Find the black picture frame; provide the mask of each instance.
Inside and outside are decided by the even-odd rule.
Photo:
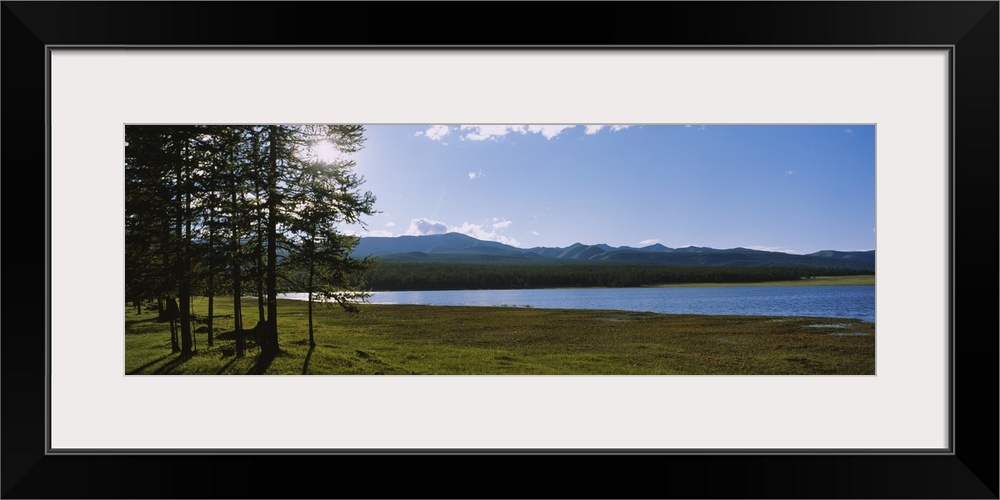
[[[999,2],[743,2],[555,3],[545,12],[535,3],[115,2],[4,2],[2,9],[3,136],[5,259],[10,268],[38,270],[38,276],[8,275],[8,284],[28,289],[3,295],[2,362],[2,494],[4,498],[183,498],[223,496],[236,498],[371,497],[787,498],[998,498],[996,278],[998,136]],[[307,455],[288,454],[56,455],[46,454],[46,302],[48,281],[47,46],[414,46],[523,46],[658,47],[674,46],[819,47],[951,47],[953,104],[951,129],[953,133],[951,228],[952,450],[944,454],[561,454],[515,453]]]

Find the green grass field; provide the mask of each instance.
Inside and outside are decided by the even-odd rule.
[[[631,374],[652,375],[699,374],[765,375],[770,374],[875,374],[875,325],[860,320],[788,317],[668,315],[617,311],[387,305],[362,305],[357,315],[319,304],[314,310],[316,348],[309,349],[306,302],[280,299],[278,318],[280,352],[275,358],[263,357],[253,344],[242,359],[235,356],[231,299],[215,299],[215,346],[209,347],[203,321],[207,311],[207,298],[193,301],[197,319],[196,352],[188,358],[171,352],[169,323],[156,321],[156,312],[135,313],[134,308],[125,308],[125,373],[130,374],[250,374],[401,375],[416,374],[435,375],[511,374],[594,375]],[[244,300],[244,328],[256,325],[256,299]]]

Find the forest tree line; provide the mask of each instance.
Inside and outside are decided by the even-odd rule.
[[[365,296],[364,275],[373,261],[349,256],[358,240],[335,230],[340,223],[359,223],[364,215],[374,214],[374,195],[360,190],[364,180],[353,172],[355,162],[349,156],[364,146],[364,127],[356,125],[128,125],[125,130],[125,299],[140,308],[145,303],[155,303],[161,319],[171,321],[171,350],[187,355],[192,352],[191,296],[208,296],[207,342],[213,345],[213,312],[215,296],[233,297],[236,356],[244,356],[245,344],[241,297],[257,297],[257,325],[253,328],[262,353],[278,352],[277,294],[283,291],[309,292],[309,334],[313,344],[312,297],[353,310],[355,301]],[[336,158],[321,159],[315,152],[318,144],[339,152]]]
[[[549,265],[426,263],[380,262],[365,273],[367,285],[374,291],[486,289],[516,289],[582,287],[633,287],[670,284],[699,283],[748,283],[794,280],[818,276],[872,275],[870,270],[827,267],[781,266],[736,267],[726,266],[674,266],[606,263],[600,264],[557,264]]]

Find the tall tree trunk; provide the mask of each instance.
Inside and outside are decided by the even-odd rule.
[[[179,312],[176,300],[174,297],[169,297],[166,304],[166,316],[169,320],[170,324],[171,340],[171,348],[174,353],[180,352],[180,348],[178,335],[177,320]]]
[[[255,202],[257,237],[254,250],[255,262],[255,275],[258,304],[258,322],[262,324],[265,320],[264,264],[263,243],[265,227],[263,221],[264,215],[261,201],[261,197],[267,187],[260,184],[261,175],[254,175]],[[255,132],[252,136],[252,163],[254,167],[254,172],[261,172],[256,168],[261,165],[259,135]]]
[[[266,318],[266,309],[264,281],[264,238],[265,226],[263,223],[264,216],[263,211],[260,207],[261,203],[257,201],[257,237],[254,247],[254,276],[257,300],[258,318],[258,323],[263,323]]]
[[[187,316],[184,312],[186,304],[184,299],[185,291],[184,251],[186,246],[183,242],[183,223],[184,219],[183,208],[183,162],[178,162],[177,166],[176,217],[174,223],[175,238],[174,242],[175,250],[173,268],[177,294],[176,298],[179,302],[179,309],[175,309],[171,315],[174,331],[178,344],[178,350],[183,354],[189,352],[190,346],[185,346],[181,331],[182,325],[181,318]]]
[[[271,353],[277,352],[278,348],[277,315],[277,307],[276,296],[277,292],[276,269],[277,207],[277,127],[273,125],[269,127],[269,164],[267,181],[268,181],[267,189],[268,193],[267,202],[267,267],[266,271],[267,287],[267,326],[264,330],[264,348]]]
[[[183,204],[180,211],[181,219],[178,219],[178,236],[180,240],[181,248],[179,293],[181,348],[182,354],[189,355],[192,351],[192,345],[190,315],[190,291],[191,287],[189,246],[191,229],[190,210],[190,195],[186,186],[187,178],[182,173],[180,187],[183,194]],[[185,232],[181,235],[181,222],[183,218]],[[183,172],[183,160],[180,167]],[[188,150],[185,148],[185,158]]]
[[[180,330],[181,350],[183,354],[190,354],[192,351],[192,338],[190,309],[191,305],[190,294],[190,277],[186,272],[181,279],[179,290]],[[183,259],[186,263],[187,258]]]
[[[207,332],[207,343],[210,348],[214,345],[213,336],[214,320],[213,322],[214,306],[214,256],[214,208],[210,206],[209,227],[208,269],[207,283],[208,303]]]
[[[197,338],[196,333],[194,330],[194,326],[196,315],[194,309],[193,300],[190,300],[189,303],[191,306],[191,310],[189,311],[191,320],[192,334],[192,350],[197,353]]]
[[[245,343],[242,322],[241,293],[241,287],[239,284],[239,272],[237,267],[234,273],[235,284],[234,285],[234,332],[236,336],[236,357],[243,357],[245,352]]]
[[[236,337],[236,357],[243,357],[245,349],[242,321],[242,290],[240,266],[241,266],[240,255],[240,239],[241,235],[237,221],[239,208],[237,204],[237,191],[236,178],[234,174],[231,194],[232,208],[231,216],[232,232],[232,263],[233,297],[234,325],[234,333]]]
[[[175,353],[180,352],[180,348],[178,335],[177,330],[177,323],[175,319],[169,319],[171,335],[171,342],[172,352]]]
[[[243,358],[243,352],[246,348],[243,342],[243,278],[240,274],[240,239],[235,223],[233,227],[233,330],[236,334],[236,357]],[[234,207],[236,200],[236,194],[234,191],[233,196]]]
[[[210,274],[209,281],[208,313],[207,324],[207,342],[209,347],[214,346],[213,336],[214,320],[213,322],[214,306],[214,294],[212,288],[212,279]]]
[[[264,322],[266,318],[265,313],[265,296],[264,283],[263,256],[262,245],[258,242],[256,249],[256,258],[255,267],[256,271],[255,275],[257,291],[258,307],[258,322]]]
[[[233,273],[233,293],[234,331],[236,338],[236,356],[240,357],[244,356],[245,347],[242,320],[242,293],[240,269],[240,265],[238,261],[238,250],[234,252]]]
[[[314,267],[312,259],[309,260],[309,274],[307,283],[308,295],[308,320],[309,342],[310,347],[315,347],[313,321],[313,289]]]

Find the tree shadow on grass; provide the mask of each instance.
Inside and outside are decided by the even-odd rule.
[[[172,356],[168,354],[147,363],[126,373],[130,375],[138,374],[147,368],[166,359]]]
[[[193,354],[182,354],[165,364],[159,368],[153,371],[153,375],[171,374],[176,368],[190,360],[193,356]]]
[[[158,323],[158,317],[149,317],[151,318],[137,319],[125,319],[125,325],[128,326],[136,324],[151,323]]]
[[[302,370],[302,374],[305,375],[307,374],[308,366],[310,359],[312,354],[315,349],[315,346],[311,346],[309,349],[305,358],[305,361]]]
[[[262,351],[257,356],[255,364],[247,373],[251,375],[263,375],[276,357],[281,354],[281,350],[273,353]]]
[[[230,361],[229,361],[216,372],[217,375],[222,374],[239,359],[234,356],[233,357]]]

